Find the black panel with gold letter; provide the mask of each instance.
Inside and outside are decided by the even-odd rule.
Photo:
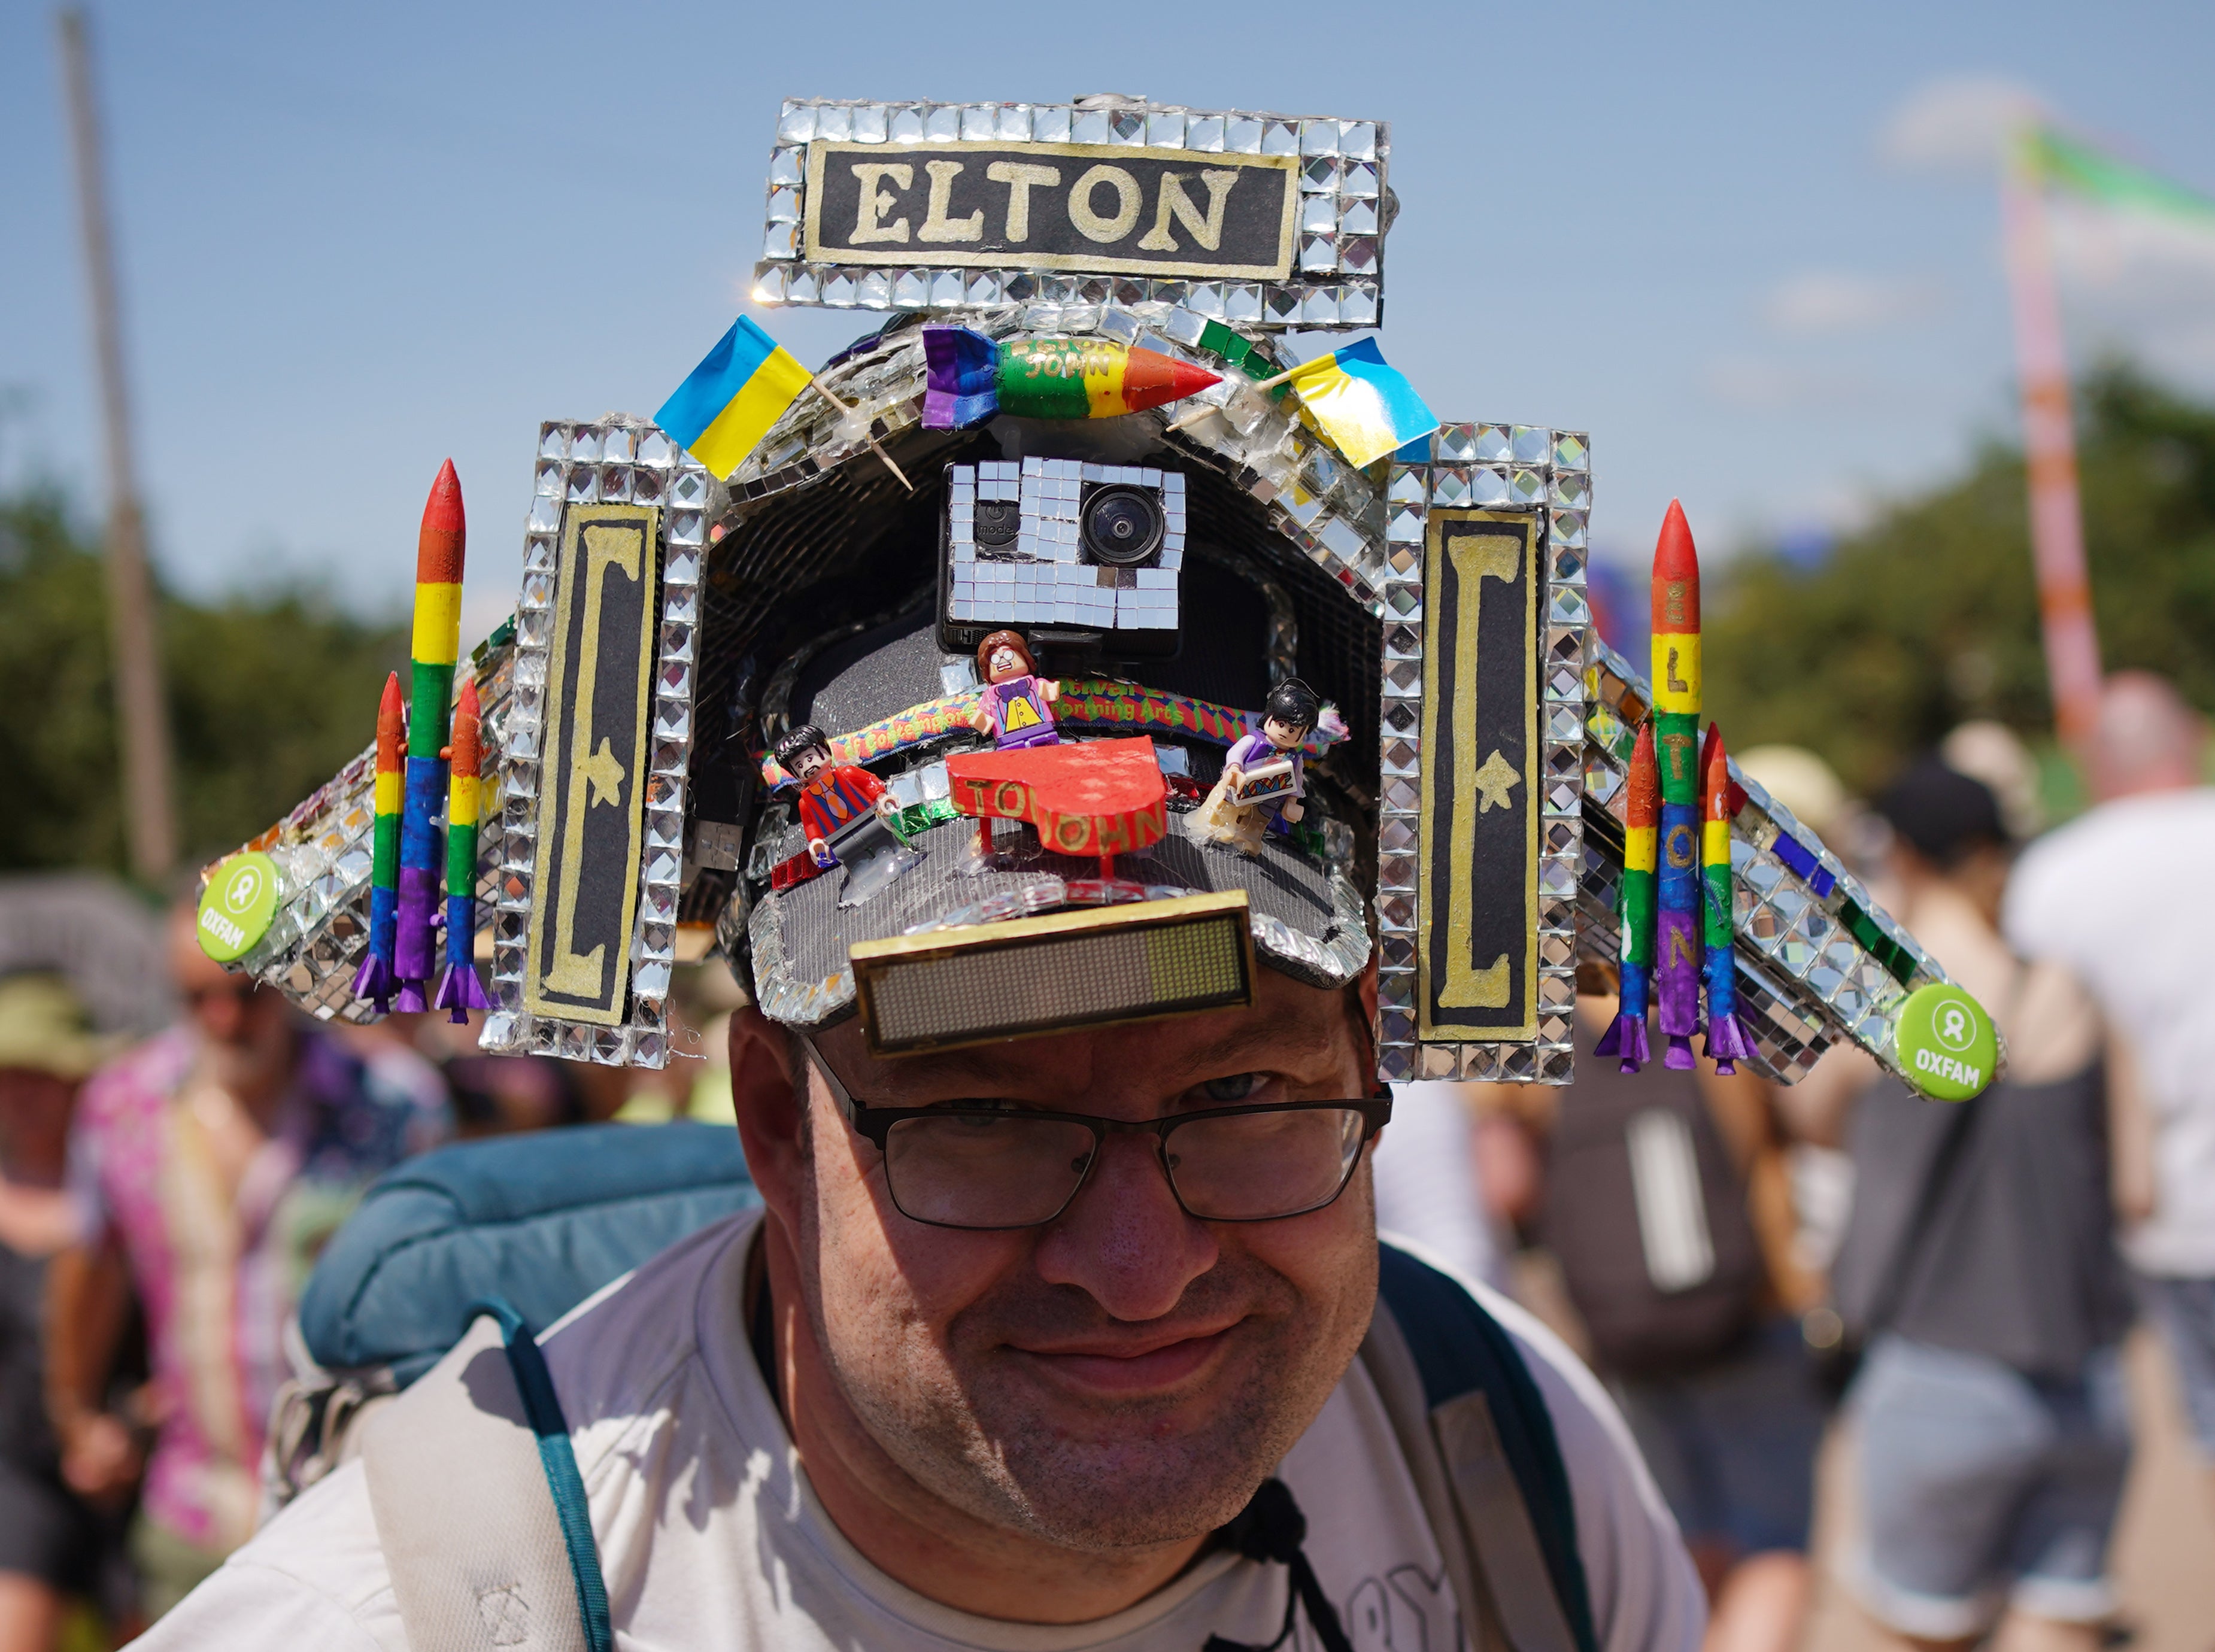
[[[524,1001],[533,1014],[610,1026],[623,1019],[641,860],[642,797],[658,615],[658,509],[639,505],[574,505],[565,513],[546,681],[543,779]]]
[[[1540,654],[1538,518],[1534,512],[1435,508],[1427,522],[1420,836],[1424,889],[1419,917],[1418,1039],[1426,1043],[1525,1040],[1536,1031],[1536,864],[1542,779],[1537,726]]]

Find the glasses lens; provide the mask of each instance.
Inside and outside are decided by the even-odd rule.
[[[1010,1111],[923,1117],[899,1120],[886,1138],[886,1165],[889,1188],[897,1208],[914,1220],[951,1227],[980,1228],[1013,1227],[1048,1221],[1062,1208],[1082,1180],[1094,1150],[1094,1136],[1085,1126]]]
[[[1256,1221],[1296,1215],[1329,1203],[1347,1181],[1364,1139],[1364,1117],[1358,1109],[1336,1107],[1200,1117],[1173,1129],[1165,1143],[1172,1182],[1185,1206],[1193,1215],[1207,1220]]]

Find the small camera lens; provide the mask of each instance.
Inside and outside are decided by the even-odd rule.
[[[976,543],[985,546],[1003,547],[1015,541],[1020,531],[1020,506],[1015,501],[979,501],[974,508],[973,529]]]
[[[1102,487],[1092,494],[1083,508],[1081,530],[1083,546],[1096,562],[1114,566],[1133,566],[1145,562],[1157,552],[1163,535],[1164,518],[1158,501],[1145,489],[1120,485]]]

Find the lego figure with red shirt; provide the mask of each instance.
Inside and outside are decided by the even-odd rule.
[[[874,850],[891,829],[879,823],[894,812],[883,783],[861,766],[834,763],[827,736],[813,724],[803,724],[791,730],[776,743],[775,754],[779,763],[799,784],[798,815],[817,865],[826,868],[854,857],[845,851]],[[857,833],[866,823],[872,829]]]

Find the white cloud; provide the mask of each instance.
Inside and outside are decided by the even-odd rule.
[[[1791,336],[1876,331],[1923,319],[1938,310],[1943,301],[1943,290],[1937,282],[1927,278],[1874,277],[1839,271],[1811,271],[1788,278],[1773,287],[1763,304],[1764,319],[1771,330]]]
[[[1985,171],[1997,163],[2009,134],[2041,113],[2045,102],[2028,86],[2001,76],[1972,74],[1939,77],[1917,89],[1887,119],[1879,132],[1879,152],[1896,164],[1915,168]]]
[[[2059,197],[2049,199],[2048,225],[2073,354],[2080,360],[2102,353],[2122,353],[2202,393],[2215,386],[2215,233],[2149,214]]]
[[[1722,358],[1710,365],[1705,376],[1708,390],[1718,401],[1729,407],[1762,412],[1836,408],[1865,401],[1875,392],[1875,383],[1864,375],[1745,356]]]

